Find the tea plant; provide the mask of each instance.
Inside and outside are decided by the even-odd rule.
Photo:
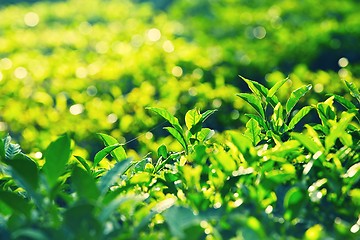
[[[250,119],[244,130],[236,129],[219,134],[202,125],[211,115],[220,113],[215,110],[208,110],[202,113],[197,109],[189,110],[184,117],[184,125],[165,109],[152,107],[147,109],[163,118],[172,126],[165,128],[184,150],[172,152],[166,145],[160,145],[152,158],[148,155],[138,160],[128,158],[124,146],[113,137],[106,134],[97,134],[105,146],[95,154],[93,159],[88,160],[80,156],[70,157],[75,147],[70,133],[62,135],[48,146],[44,155],[44,161],[35,161],[21,152],[20,146],[12,143],[8,135],[0,141],[1,178],[0,185],[0,239],[212,239],[357,239],[359,235],[360,193],[359,188],[360,137],[358,115],[358,91],[353,83],[345,83],[354,99],[350,100],[333,94],[325,101],[312,106],[304,106],[296,114],[291,114],[300,98],[311,89],[309,85],[291,92],[284,108],[276,96],[276,92],[287,80],[283,80],[269,89],[254,81],[244,79],[254,94],[237,94],[252,105],[257,113],[248,115]],[[298,131],[294,127],[308,112],[304,109],[312,109],[318,116],[319,122],[306,122],[303,129]],[[334,101],[341,103],[340,111]]]

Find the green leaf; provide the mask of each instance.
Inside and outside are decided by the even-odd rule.
[[[68,134],[64,134],[57,139],[49,145],[45,152],[45,156],[46,162],[42,168],[47,178],[48,182],[51,187],[56,183],[58,179],[64,171],[67,163],[70,157],[71,151],[70,146],[71,148],[71,142],[70,138]]]
[[[346,113],[348,112],[343,112],[341,116],[341,120],[331,127],[329,135],[326,136],[325,141],[325,148],[327,152],[333,147],[337,139],[346,133],[347,126],[348,126],[354,116],[354,114]]]
[[[162,117],[170,123],[178,132],[182,134],[183,132],[183,130],[180,124],[179,123],[178,119],[171,114],[165,109],[152,107],[147,107],[146,109],[150,110],[156,113]]]
[[[106,203],[102,209],[101,207],[101,211],[98,218],[101,222],[105,222],[117,209],[120,205],[128,201],[132,201],[132,204],[145,200],[146,198],[145,196],[133,195],[128,195],[122,196],[124,195],[120,195],[108,203]]]
[[[269,91],[266,87],[259,83],[258,82],[247,79],[241,76],[238,76],[244,81],[245,81],[251,91],[257,96],[261,99],[263,97],[267,98],[265,97],[268,95],[268,91]]]
[[[82,198],[89,200],[91,200],[96,201],[100,194],[100,192],[93,177],[87,172],[81,168],[76,166],[75,166],[72,173],[71,178],[72,182],[75,187],[77,195]]]
[[[185,121],[186,125],[189,130],[194,126],[199,123],[202,119],[202,115],[200,113],[197,109],[192,109],[187,112],[185,116]]]
[[[243,99],[251,105],[259,114],[264,120],[265,118],[265,113],[261,103],[261,100],[257,97],[251,94],[245,93],[238,93],[237,96],[241,97]]]
[[[21,187],[22,187],[26,190],[33,191],[37,189],[39,180],[39,175],[38,168],[35,162],[25,155],[21,153],[14,156],[12,160],[8,161],[8,165],[12,167],[13,171],[14,171],[18,174],[14,175],[13,174],[14,181],[15,180],[20,183]]]
[[[321,120],[323,125],[325,126],[329,126],[328,120],[334,120],[336,119],[336,115],[332,108],[332,105],[328,105],[330,104],[326,102],[322,103],[318,103],[316,107],[319,117]]]
[[[167,150],[166,145],[161,145],[158,149],[157,151],[159,159],[161,157],[164,159],[166,159],[168,155],[168,154]]]
[[[248,136],[252,141],[254,146],[255,146],[260,142],[261,138],[260,139],[261,133],[261,129],[257,121],[251,118],[246,124],[246,127],[245,136]]]
[[[16,212],[24,214],[24,215],[29,217],[32,206],[30,205],[29,201],[20,196],[18,193],[0,190],[0,201],[1,201],[11,208],[13,212]]]
[[[295,218],[302,209],[306,201],[306,196],[303,191],[300,188],[296,187],[292,187],[286,194],[284,200],[285,213],[284,216],[286,220],[291,220]]]
[[[257,121],[262,128],[264,128],[265,131],[268,130],[268,127],[264,120],[264,119],[257,115],[253,114],[244,114],[247,116],[250,118],[251,118]]]
[[[90,173],[91,171],[90,167],[87,162],[87,160],[86,160],[80,156],[74,156],[81,164],[87,171],[88,172]]]
[[[273,114],[271,118],[272,122],[276,127],[278,131],[282,125],[283,127],[284,121],[283,108],[280,102],[275,106]]]
[[[234,131],[229,131],[228,133],[230,137],[232,142],[242,154],[245,154],[253,148],[253,145],[250,139],[247,137],[238,132]]]
[[[183,239],[185,236],[184,230],[189,227],[193,225],[198,224],[200,223],[201,219],[198,215],[195,215],[193,211],[189,208],[187,208],[180,206],[172,206],[172,207],[165,211],[163,214],[165,221],[168,225],[172,235],[179,239]]]
[[[117,144],[107,146],[103,149],[96,153],[95,158],[94,156],[94,161],[93,166],[96,167],[100,161],[104,158],[110,153],[114,150],[118,148],[119,146],[120,148],[120,144],[119,143],[115,143]]]
[[[6,161],[4,160],[10,160],[16,155],[22,152],[19,144],[12,144],[10,135],[8,135],[2,139],[1,143],[2,143],[0,147],[1,147],[0,154],[0,160]]]
[[[110,169],[105,175],[101,177],[99,182],[98,184],[101,194],[103,196],[116,181],[119,177],[119,176],[123,174],[128,170],[132,163],[130,158],[128,158],[124,160],[116,163],[113,168]]]
[[[360,104],[360,93],[358,89],[353,82],[349,82],[345,80],[344,81],[346,85],[350,91],[351,95],[357,99]]]
[[[188,129],[193,135],[200,131],[202,126],[202,116],[198,110],[196,109],[192,109],[187,112],[185,116],[185,122]]]
[[[169,127],[164,127],[164,129],[165,129],[180,143],[186,152],[188,152],[188,147],[186,142],[184,138],[175,128]]]
[[[219,110],[215,109],[213,110],[208,110],[201,114],[202,115],[201,120],[201,122],[205,122],[207,118],[211,116],[213,114]]]
[[[313,154],[318,153],[316,152],[321,151],[321,147],[316,144],[313,139],[306,135],[302,133],[292,133],[291,135],[294,139],[298,141],[307,149]],[[323,160],[324,156],[322,153],[320,157],[321,157]]]
[[[285,78],[287,79],[284,79],[280,81],[277,82],[269,91],[267,95],[267,98],[272,98],[274,95],[283,84],[289,80],[289,78]]]
[[[215,133],[215,131],[208,128],[205,128],[201,129],[201,130],[199,134],[198,133],[197,139],[202,142],[209,140]]]
[[[293,91],[290,96],[288,100],[287,99],[286,108],[287,115],[289,115],[291,111],[300,99],[302,97],[312,88],[312,85],[310,83],[309,85],[303,86]]]
[[[358,108],[353,104],[353,103],[342,96],[340,96],[335,94],[331,94],[332,97],[334,97],[334,99],[347,109],[350,110]]]
[[[288,130],[292,130],[296,125],[298,123],[314,108],[310,106],[305,106],[294,115],[291,120],[288,126]]]
[[[127,158],[126,152],[122,146],[117,147],[117,148],[110,152],[111,156],[113,157],[118,161],[122,161],[122,160]],[[101,139],[103,142],[105,146],[109,146],[113,145],[118,144],[118,141],[113,137],[109,135],[101,133],[97,133],[97,134]]]

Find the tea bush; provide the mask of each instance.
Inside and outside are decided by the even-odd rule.
[[[308,239],[358,239],[360,226],[359,155],[359,50],[353,46],[359,39],[359,6],[356,1],[304,1],[297,3],[290,1],[166,1],[90,0],[70,0],[66,1],[15,1],[3,1],[0,5],[0,139],[0,239]]]
[[[188,111],[185,116],[185,126],[181,125],[177,118],[164,109],[152,107],[146,109],[165,119],[169,127],[164,127],[183,148],[179,151],[173,151],[165,145],[158,146],[156,157],[145,156],[141,161],[128,158],[122,144],[108,134],[97,134],[106,146],[90,161],[80,156],[71,156],[74,147],[70,134],[64,134],[50,144],[45,151],[44,162],[35,161],[21,152],[20,146],[11,142],[10,135],[1,140],[0,235],[2,239],[208,239],[332,239],[357,239],[359,235],[360,194],[359,189],[360,117],[358,108],[360,104],[360,92],[353,83],[345,82],[354,99],[349,99],[336,95],[330,96],[326,101],[297,109],[297,103],[312,87],[306,85],[292,92],[285,104],[278,100],[276,92],[288,79],[279,82],[269,89],[255,81],[243,79],[253,93],[237,94],[255,109],[256,113],[250,114],[245,131],[231,130],[217,136],[214,130],[203,127],[204,122],[218,113],[213,109],[202,113],[196,109]],[[301,131],[293,130],[313,110],[321,121],[317,123],[309,122],[302,123]],[[340,111],[335,106],[336,101],[346,109]]]
[[[4,134],[9,131],[26,151],[39,152],[46,147],[48,140],[64,132],[73,131],[76,122],[74,140],[93,157],[99,147],[99,141],[93,137],[95,132],[104,132],[117,138],[123,143],[142,134],[146,136],[129,143],[128,147],[145,155],[157,137],[164,136],[164,132],[146,133],[158,123],[145,109],[148,105],[166,108],[173,114],[185,115],[189,108],[216,109],[225,114],[217,114],[206,123],[217,131],[242,127],[248,119],[241,113],[250,109],[242,102],[235,100],[235,93],[246,90],[246,85],[236,76],[239,74],[253,78],[269,88],[289,75],[291,80],[286,83],[293,91],[304,84],[313,84],[315,92],[300,104],[309,104],[325,99],[326,93],[347,94],[340,80],[358,81],[358,55],[352,44],[360,39],[357,24],[359,8],[354,1],[333,1],[324,4],[317,1],[306,1],[300,4],[294,4],[290,1],[278,1],[266,3],[243,1],[228,1],[224,3],[216,1],[169,1],[165,7],[161,1],[139,1],[138,5],[130,1],[106,1],[92,0],[83,5],[83,0],[55,1],[39,1],[34,4],[7,5],[1,9],[0,62],[1,111],[0,120],[0,131]],[[286,90],[280,90],[278,97],[284,100],[287,95]]]

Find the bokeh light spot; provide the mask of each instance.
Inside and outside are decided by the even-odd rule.
[[[38,25],[40,19],[39,18],[38,14],[37,14],[34,12],[29,12],[25,14],[24,18],[24,22],[27,26],[32,27],[36,27],[34,26]]]
[[[77,115],[81,114],[84,110],[84,106],[81,104],[75,104],[71,106],[70,106],[69,110],[72,115]]]
[[[150,29],[147,33],[147,36],[150,41],[155,42],[159,40],[160,40],[161,36],[161,34],[160,30],[156,28],[154,28]]]
[[[343,68],[347,66],[349,63],[348,59],[344,57],[340,58],[338,61],[338,65]]]
[[[150,132],[146,132],[145,136],[147,140],[148,139],[149,140],[153,138],[153,134]]]
[[[96,95],[98,91],[96,87],[92,85],[88,87],[86,91],[89,96],[95,96]]]
[[[163,47],[164,51],[170,53],[174,51],[174,47],[171,41],[167,40],[163,43]]]
[[[28,76],[28,71],[23,67],[17,67],[14,72],[15,77],[19,79],[23,79],[26,78],[27,74]]]
[[[36,152],[34,155],[35,158],[40,159],[41,159],[43,155],[42,152]]]
[[[316,85],[315,83],[314,90],[316,93],[321,93],[324,89],[324,88],[323,84],[319,83],[317,83]]]
[[[76,77],[82,79],[82,78],[86,78],[88,73],[87,69],[84,67],[78,67],[76,70]]]
[[[260,26],[257,27],[256,26],[253,30],[253,33],[254,37],[258,39],[262,39],[265,38],[266,34],[266,29],[264,27]]]
[[[12,61],[8,58],[4,58],[0,60],[0,67],[5,70],[10,69],[12,66]]]
[[[173,66],[172,72],[173,76],[177,77],[181,77],[183,74],[183,69],[181,67],[177,66],[175,66],[174,68]]]
[[[107,121],[110,123],[115,123],[118,119],[117,115],[114,113],[112,113],[107,116]]]

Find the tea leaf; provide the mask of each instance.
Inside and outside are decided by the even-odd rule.
[[[118,147],[110,152],[111,156],[113,156],[117,161],[121,161],[127,157],[126,153],[123,147],[121,146]],[[113,137],[109,135],[101,133],[96,134],[99,136],[105,145],[105,146],[109,146],[118,144],[118,141]]]
[[[76,166],[73,170],[71,178],[72,182],[76,189],[79,196],[87,200],[91,200],[96,201],[100,194],[100,192],[93,177],[87,172],[81,168]]]
[[[277,82],[269,91],[267,95],[267,98],[272,98],[277,91],[283,84],[289,80],[289,78],[285,78],[287,79],[284,79],[280,81]]]
[[[98,186],[102,195],[104,195],[109,189],[117,180],[118,178],[128,170],[132,163],[131,160],[131,158],[127,158],[122,161],[118,162],[108,171],[107,171],[105,175],[101,177],[99,183],[98,181]]]
[[[179,133],[175,128],[169,127],[164,127],[164,129],[165,129],[180,143],[187,153],[188,150],[188,147],[186,142],[182,134]]]
[[[67,163],[70,157],[71,150],[70,148],[71,142],[70,138],[68,134],[64,134],[57,139],[49,145],[45,152],[45,157],[46,161],[42,169],[46,176],[50,186],[54,186],[58,179],[64,171]]]
[[[185,121],[186,125],[189,130],[194,126],[200,122],[202,118],[202,116],[198,110],[196,109],[192,109],[187,112],[185,116]]]
[[[171,114],[165,109],[152,107],[145,108],[156,113],[162,117],[170,123],[179,133],[183,133],[183,130],[180,124],[179,123],[178,119]]]
[[[261,129],[257,121],[251,118],[246,124],[246,128],[247,128],[245,132],[245,136],[248,136],[252,141],[254,146],[256,146],[259,141],[260,143],[261,138],[260,137],[261,133]]]
[[[344,81],[346,85],[350,91],[351,95],[357,99],[360,104],[360,93],[358,89],[353,82],[349,82],[345,80]]]
[[[291,111],[300,99],[302,97],[312,88],[312,85],[310,83],[309,85],[303,86],[293,91],[290,96],[286,103],[286,111],[288,115],[289,115]]]
[[[294,115],[291,120],[288,126],[288,130],[292,130],[296,125],[298,123],[314,108],[310,106],[305,106]]]
[[[97,153],[96,154],[94,158],[94,162],[93,165],[94,167],[98,165],[98,163],[110,153],[114,150],[118,148],[119,146],[120,148],[120,144],[118,143],[113,144],[115,145],[110,145],[105,147],[105,148],[101,150]]]
[[[238,93],[237,96],[241,97],[243,99],[251,105],[260,115],[264,120],[265,118],[265,113],[261,103],[261,100],[257,97],[251,94],[243,93]]]
[[[343,112],[341,116],[341,118],[339,122],[332,126],[330,130],[330,134],[325,138],[325,148],[327,152],[334,146],[336,139],[340,137],[345,133],[347,133],[345,131],[348,125],[351,121],[354,116],[354,114],[350,114],[346,112]]]
[[[245,81],[249,88],[257,97],[261,99],[262,97],[266,97],[268,95],[268,91],[269,91],[266,87],[259,83],[258,82],[247,79],[241,76],[238,76],[244,81]]]

